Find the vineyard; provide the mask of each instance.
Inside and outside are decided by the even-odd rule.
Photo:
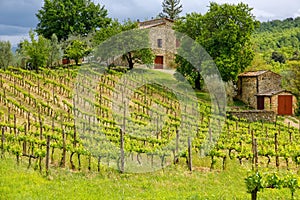
[[[104,165],[118,170],[122,172],[147,172],[165,168],[169,165],[178,163],[185,159],[191,171],[199,166],[193,165],[193,159],[210,159],[210,170],[226,170],[229,160],[237,160],[241,166],[251,162],[254,173],[244,178],[249,192],[255,194],[263,188],[290,188],[292,196],[298,187],[298,177],[295,175],[300,165],[300,129],[279,122],[273,123],[256,122],[252,123],[229,116],[225,119],[223,115],[214,113],[211,104],[196,98],[187,92],[176,92],[167,86],[172,77],[164,80],[165,85],[149,81],[151,76],[161,78],[154,72],[128,73],[112,70],[99,69],[87,66],[75,69],[63,69],[51,70],[41,68],[39,75],[35,72],[12,67],[5,71],[1,70],[0,75],[0,85],[1,149],[0,156],[13,155],[18,163],[26,161],[28,168],[33,168],[47,174],[51,172],[51,167],[69,168],[75,171],[85,170],[100,172]],[[280,169],[290,172],[279,178],[275,172]],[[266,181],[259,171],[263,169]],[[174,87],[179,88],[183,85],[179,83]]]

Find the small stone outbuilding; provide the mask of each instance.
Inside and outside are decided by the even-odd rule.
[[[296,97],[291,94],[291,92],[282,89],[281,84],[281,76],[278,74],[268,70],[264,70],[260,71],[248,72],[243,73],[238,76],[238,93],[237,98],[252,107],[258,110],[264,110],[273,111],[277,114],[282,115],[293,115],[297,105]]]

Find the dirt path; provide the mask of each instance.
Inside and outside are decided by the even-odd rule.
[[[299,128],[299,120],[293,117],[285,117],[284,122],[284,123],[289,124],[290,122],[290,125],[296,128]],[[297,124],[296,122],[297,120]]]

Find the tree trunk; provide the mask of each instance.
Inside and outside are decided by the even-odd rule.
[[[129,63],[128,62],[129,66],[129,70],[132,70],[134,65],[131,59]]]
[[[129,70],[133,69],[134,63],[133,64],[133,59],[131,53],[132,52],[128,52],[127,56],[126,54],[125,57],[128,63]]]
[[[257,200],[257,192],[258,192],[256,188],[255,190],[251,192],[251,199],[253,200]]]
[[[197,72],[197,76],[195,80],[195,88],[199,90],[201,90],[201,81],[200,83],[201,79],[201,76],[199,72]]]

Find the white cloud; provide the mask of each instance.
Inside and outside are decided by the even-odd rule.
[[[254,8],[252,12],[255,17],[260,20],[263,21],[269,20],[275,18],[275,14],[268,12],[263,10],[257,9]]]
[[[3,41],[10,41],[10,42],[12,46],[13,47],[17,47],[18,44],[25,39],[29,39],[29,38],[28,34],[24,34],[20,35],[0,35],[0,40]]]
[[[298,12],[295,12],[293,17],[296,18],[296,17],[300,17],[300,8],[296,11]]]

